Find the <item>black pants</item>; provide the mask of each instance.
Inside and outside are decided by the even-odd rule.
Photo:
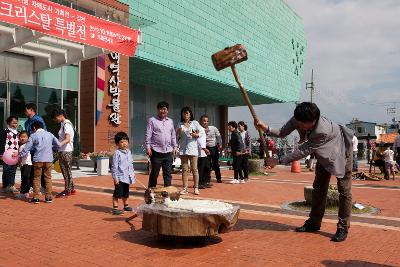
[[[233,156],[233,161],[232,165],[234,172],[234,179],[238,180],[240,177],[240,180],[243,180],[242,167],[242,155],[238,156]]]
[[[159,173],[161,167],[163,172],[164,186],[170,186],[172,178],[171,174],[172,170],[173,157],[172,152],[168,153],[160,153],[153,150],[152,151],[152,156],[150,157],[151,165],[151,171],[149,176],[149,180],[148,187],[156,187],[157,185],[157,180]]]
[[[221,175],[219,163],[219,151],[217,146],[213,146],[215,147],[208,147],[206,148],[210,151],[210,155],[208,156],[210,163],[211,161],[211,166],[212,170],[214,170],[217,181],[221,181]],[[207,181],[205,182],[210,182],[211,180],[211,168],[207,174]]]
[[[309,220],[312,224],[316,226],[320,226],[325,212],[326,201],[331,175],[319,162],[317,162],[315,172],[315,179],[313,184],[312,201],[312,207]],[[352,175],[352,156],[349,156],[346,160],[345,174],[343,178],[337,179],[337,185],[339,193],[339,209],[338,214],[339,220],[337,226],[338,228],[342,228],[347,230],[350,226],[350,220],[352,208],[352,195],[351,191]]]
[[[210,173],[210,162],[208,157],[198,157],[198,163],[199,181],[199,185],[205,185],[205,184],[210,182],[208,178],[208,174]]]
[[[248,172],[249,174],[248,167],[249,169],[248,164],[249,154],[244,154],[240,157],[242,157],[241,162],[242,176],[244,179],[248,179]]]
[[[15,185],[15,177],[16,173],[17,165],[8,165],[4,163],[3,164],[3,169],[2,180],[2,184],[3,188],[4,188]]]
[[[22,166],[21,167],[21,184],[20,193],[23,194],[29,193],[30,187],[33,187],[33,182],[31,178],[31,173],[33,169],[32,165],[28,165],[26,164]]]
[[[400,147],[395,148],[397,149],[396,161],[400,166]]]

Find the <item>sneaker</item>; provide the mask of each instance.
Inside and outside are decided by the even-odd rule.
[[[198,188],[201,189],[205,189],[206,187],[206,185],[200,184],[199,184]]]
[[[195,195],[199,195],[200,193],[198,188],[194,188],[194,193]]]
[[[52,203],[52,198],[50,197],[46,198],[48,197],[45,198],[45,203]]]
[[[75,189],[73,189],[70,191],[70,195],[76,195],[77,194]]]
[[[129,212],[133,211],[132,207],[126,206],[125,206],[123,210]]]
[[[188,193],[187,188],[185,188],[179,192],[181,193],[179,194],[184,195]]]
[[[68,191],[65,190],[61,192],[56,195],[56,199],[57,198],[67,197],[71,195],[71,193],[72,192]]]
[[[33,198],[29,201],[34,204],[39,204],[40,202],[40,200],[36,198]]]
[[[230,184],[239,184],[239,180],[235,179],[234,179],[230,181]]]
[[[216,181],[218,182],[216,183],[222,183],[222,180],[220,179]]]
[[[249,178],[245,178],[244,180],[246,183],[249,182]]]
[[[16,186],[10,186],[9,188],[9,192],[14,193],[15,193],[19,191],[14,187]]]
[[[298,227],[294,230],[297,232],[316,232],[320,230],[320,227],[318,226],[316,226],[311,223],[307,220],[304,224],[303,226],[299,227]]]
[[[347,230],[342,228],[338,228],[335,235],[332,237],[331,241],[337,242],[341,242],[346,240],[347,236]]]
[[[112,211],[112,215],[123,215],[124,212],[120,210],[116,209],[113,208]]]

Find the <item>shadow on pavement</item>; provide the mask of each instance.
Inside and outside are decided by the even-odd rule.
[[[86,210],[98,212],[101,212],[109,214],[111,213],[111,208],[109,207],[103,206],[91,205],[79,204],[75,204],[76,207],[79,207]]]
[[[378,267],[396,267],[392,265],[379,264],[370,262],[355,260],[347,260],[343,262],[339,261],[329,260],[325,260],[321,262],[324,266],[341,267],[354,267],[359,266]]]
[[[294,231],[297,226],[288,225],[270,221],[258,220],[239,219],[236,224],[233,230],[234,231],[241,231],[250,229],[253,230],[280,231]],[[321,231],[317,231],[319,232],[307,233],[297,233],[300,234],[318,234],[327,237],[331,238],[333,234]]]
[[[119,238],[125,241],[146,246],[148,247],[168,250],[177,249],[188,249],[199,248],[203,247],[218,244],[223,240],[219,236],[207,237],[175,237],[169,236],[157,235],[141,230],[137,230],[132,226],[130,231],[117,232]]]

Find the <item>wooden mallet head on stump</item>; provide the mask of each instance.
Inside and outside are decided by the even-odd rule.
[[[253,118],[256,123],[258,120],[257,116],[249,98],[245,89],[238,76],[235,66],[237,64],[247,60],[248,59],[247,52],[244,46],[245,45],[237,44],[233,46],[225,48],[225,49],[215,53],[211,56],[213,64],[216,70],[219,71],[228,67],[230,67],[232,71],[236,81],[238,84],[243,97],[246,103],[249,108]],[[265,149],[266,154],[266,158],[269,158],[268,149],[266,145],[265,140],[263,145]],[[262,129],[258,129],[259,135],[261,140],[264,140]],[[272,166],[274,164],[270,160],[269,165]]]

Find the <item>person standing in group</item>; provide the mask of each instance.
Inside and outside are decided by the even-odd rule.
[[[46,125],[43,119],[40,115],[37,114],[37,108],[36,104],[32,103],[28,103],[25,107],[25,114],[28,118],[28,120],[24,122],[25,131],[27,131],[29,136],[33,133],[32,124],[36,121],[40,122],[42,126],[42,129],[47,131]]]
[[[77,194],[74,188],[73,180],[71,168],[72,168],[73,152],[74,129],[71,121],[67,119],[65,111],[61,109],[56,109],[52,111],[52,119],[57,123],[61,124],[60,130],[58,132],[59,140],[61,147],[59,148],[58,157],[59,162],[65,183],[65,187],[63,191],[57,194],[56,197],[64,197]]]
[[[386,149],[383,153],[383,157],[385,162],[385,168],[387,175],[388,173],[387,178],[385,175],[385,179],[388,180],[390,179],[390,175],[391,173],[394,181],[395,179],[395,169],[399,170],[399,166],[394,160],[394,151],[392,150],[391,149],[389,145],[387,145]]]
[[[206,115],[202,115],[200,119],[200,125],[204,128],[206,135],[206,149],[205,151],[211,164],[211,167],[207,173],[206,174],[206,187],[212,187],[211,180],[211,168],[213,169],[215,173],[216,179],[218,183],[222,183],[220,168],[219,161],[219,153],[222,149],[222,140],[221,135],[218,129],[214,126],[209,125],[209,117]]]
[[[49,132],[44,130],[42,125],[40,121],[36,121],[31,124],[32,129],[32,133],[28,140],[28,142],[19,155],[20,161],[30,152],[34,151],[32,158],[34,171],[33,188],[33,198],[31,199],[31,203],[36,204],[40,202],[39,198],[40,188],[40,184],[42,173],[44,173],[45,181],[46,194],[45,195],[45,203],[52,203],[52,187],[51,172],[53,165],[53,147],[58,149],[61,144],[54,135]],[[17,156],[19,152],[15,152],[15,156]]]
[[[245,121],[239,121],[238,124],[238,129],[240,133],[244,146],[244,151],[242,155],[241,164],[241,170],[243,174],[242,175],[244,179],[244,181],[248,181],[249,177],[248,178],[249,171],[248,162],[249,158],[251,155],[251,137],[248,131],[247,130],[247,125],[243,122]]]
[[[19,198],[24,198],[28,199],[29,197],[29,192],[31,187],[33,187],[33,180],[31,179],[32,165],[31,155],[32,154],[28,153],[23,157],[21,158],[20,163],[21,181],[20,194],[16,196]],[[25,148],[26,144],[28,141],[28,133],[25,131],[21,131],[19,134],[19,142],[20,140],[19,152],[20,152]]]
[[[114,138],[115,143],[118,148],[115,152],[112,159],[112,163],[111,172],[115,187],[112,200],[113,204],[112,213],[114,215],[121,215],[127,211],[134,211],[128,204],[129,192],[129,185],[135,183],[136,179],[133,166],[133,158],[131,152],[128,148],[129,148],[129,139],[128,135],[124,132],[118,132]],[[118,200],[122,198],[123,206],[123,210],[118,210]]]
[[[352,171],[354,172],[358,172],[358,139],[354,134],[352,140],[353,156],[353,162]]]
[[[33,132],[32,126],[35,121],[42,123],[41,124],[43,130],[47,131],[46,125],[43,119],[40,115],[37,114],[37,108],[36,104],[32,103],[29,103],[25,105],[25,109],[24,113],[28,119],[24,124],[25,131],[27,131],[29,137]],[[41,180],[41,186],[43,191],[44,191],[45,185],[45,178],[44,173],[42,173]],[[31,175],[31,181],[33,181],[34,177],[34,168],[32,168]],[[33,155],[34,151],[31,151],[31,156],[33,159]]]
[[[204,129],[201,129],[198,140],[198,147],[199,153],[198,158],[198,162],[199,184],[199,189],[204,189],[210,186],[207,183],[207,176],[210,172],[210,162],[208,158],[209,151],[206,147],[206,135]]]
[[[351,191],[352,173],[352,137],[355,133],[348,128],[339,125],[320,115],[320,111],[316,103],[304,102],[296,106],[293,117],[280,129],[272,129],[266,124],[260,121],[255,121],[255,127],[264,131],[267,135],[282,138],[286,137],[296,129],[303,143],[293,152],[283,157],[282,164],[286,164],[293,161],[301,159],[310,154],[314,154],[317,160],[315,171],[315,179],[313,183],[312,202],[312,206],[309,218],[301,227],[296,228],[296,232],[315,232],[320,230],[321,223],[325,212],[327,195],[330,179],[332,175],[336,176],[339,195],[339,205],[337,230],[331,241],[339,242],[343,241],[347,238],[352,208],[352,195]],[[276,165],[276,159],[268,159],[270,167]]]
[[[234,179],[229,183],[234,184],[244,183],[244,179],[241,168],[242,168],[242,155],[244,151],[244,146],[243,141],[240,134],[237,129],[238,127],[237,123],[234,121],[230,121],[228,124],[228,130],[231,134],[230,138],[230,142],[229,142],[233,159],[232,168],[233,166],[234,174]]]
[[[158,115],[148,119],[147,127],[145,137],[146,154],[150,157],[151,168],[148,185],[149,188],[157,186],[157,180],[159,173],[161,167],[162,169],[164,182],[164,186],[171,186],[172,175],[171,177],[172,170],[173,158],[176,152],[177,148],[176,135],[173,120],[168,117],[169,104],[164,101],[157,103]]]
[[[184,107],[181,111],[181,121],[178,126],[177,131],[177,135],[179,146],[179,154],[181,159],[182,165],[182,171],[183,189],[180,194],[186,194],[188,189],[189,162],[190,160],[190,167],[193,175],[194,185],[194,194],[199,195],[199,175],[197,165],[198,157],[199,153],[198,148],[198,142],[197,140],[200,135],[200,133],[203,129],[198,122],[194,120],[194,116],[192,110],[188,107]]]
[[[6,121],[8,127],[0,132],[0,160],[5,151],[10,149],[18,152],[19,144],[19,140],[17,128],[18,126],[18,118],[14,116],[9,116]],[[17,165],[9,165],[4,162],[3,163],[2,186],[2,191],[6,193],[7,192],[14,193],[19,191],[15,187],[15,178],[17,167]]]
[[[393,145],[393,149],[395,156],[396,161],[399,166],[400,164],[400,130],[399,128],[398,133],[399,134],[396,138]]]

